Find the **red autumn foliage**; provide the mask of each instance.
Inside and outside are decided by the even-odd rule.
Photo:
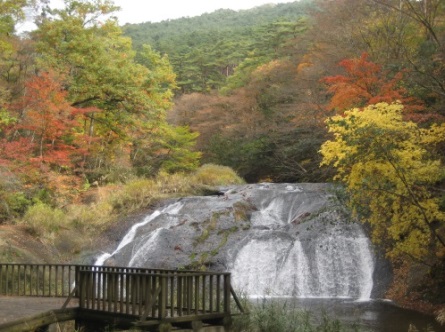
[[[2,146],[2,163],[19,162],[24,162],[25,160],[41,170],[48,170],[51,166],[66,167],[73,167],[73,155],[84,156],[87,152],[87,145],[91,142],[79,128],[80,124],[79,118],[91,113],[99,111],[95,108],[81,109],[73,108],[66,99],[67,93],[63,88],[61,80],[51,73],[42,73],[26,82],[26,92],[19,102],[10,106],[17,112],[17,118],[21,119],[15,125],[8,128]]]
[[[422,116],[418,114],[414,115],[415,112],[421,111],[425,108],[420,101],[413,97],[409,96],[408,92],[401,84],[403,77],[403,72],[400,72],[390,77],[389,73],[384,71],[380,65],[372,62],[368,61],[368,55],[364,52],[361,57],[343,60],[338,64],[345,70],[346,74],[326,77],[322,81],[328,85],[328,92],[333,95],[327,109],[339,111],[340,112],[356,107],[360,108],[365,106],[382,102],[391,103],[398,101],[404,105],[406,113],[419,120]]]

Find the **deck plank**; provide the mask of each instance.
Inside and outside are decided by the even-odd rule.
[[[66,299],[64,298],[53,298],[31,297],[0,296],[0,325],[42,313],[50,310],[61,309]],[[70,308],[78,307],[78,299],[71,299],[67,307]]]

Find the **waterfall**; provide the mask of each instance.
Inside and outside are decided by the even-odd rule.
[[[132,244],[136,236],[138,229],[141,228],[149,223],[159,216],[164,215],[173,215],[178,214],[183,205],[179,202],[175,202],[175,203],[168,205],[162,210],[156,210],[152,213],[145,217],[143,221],[132,226],[120,242],[116,249],[111,253],[103,253],[96,258],[94,265],[101,266],[105,263],[107,259],[116,255],[125,247],[130,244]],[[130,263],[128,266],[132,266]]]
[[[141,222],[134,225],[124,237],[111,254],[102,254],[97,260],[97,264],[112,264],[126,266],[179,269],[209,269],[232,272],[232,283],[236,289],[250,296],[262,296],[313,298],[350,298],[362,300],[370,299],[373,288],[374,259],[370,242],[360,224],[352,222],[342,208],[338,209],[338,201],[332,204],[334,197],[328,184],[261,184],[224,188],[225,197],[189,197],[168,205],[150,214]]]
[[[372,276],[374,263],[367,238],[358,233],[356,237],[323,237],[315,240],[311,247],[305,249],[300,240],[288,241],[281,239],[267,239],[263,240],[253,239],[238,252],[231,269],[234,287],[252,296],[260,297],[265,296],[272,296],[281,297],[290,296],[302,298],[353,298],[363,300],[370,299],[373,283]]]

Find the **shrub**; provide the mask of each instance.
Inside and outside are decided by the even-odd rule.
[[[170,174],[166,172],[160,171],[156,178],[157,191],[161,193],[162,197],[166,194],[181,195],[187,195],[192,194],[193,189],[192,188],[192,180],[189,174],[182,173],[178,173]]]
[[[6,220],[18,217],[23,215],[28,207],[31,203],[31,202],[26,196],[23,192],[19,192],[3,191],[3,189],[0,193],[0,222],[6,221]]]
[[[109,199],[111,205],[115,211],[119,212],[126,211],[126,212],[133,211],[148,206],[152,202],[154,194],[153,192],[154,186],[153,180],[144,178],[140,179],[131,180],[114,192]]]
[[[169,174],[165,172],[160,172],[157,177],[150,179],[143,178],[131,180],[116,190],[110,198],[110,203],[113,207],[115,211],[120,212],[124,211],[129,212],[144,208],[155,203],[159,200],[168,197],[172,197],[191,194],[193,190],[189,176],[181,173]]]
[[[205,164],[198,169],[195,173],[193,177],[193,182],[206,185],[213,186],[217,186],[235,184],[243,184],[244,180],[236,174],[234,170],[229,167],[212,164]]]
[[[160,171],[156,177],[152,179],[142,178],[130,180],[125,184],[119,187],[111,196],[109,201],[113,208],[117,212],[129,212],[144,208],[154,203],[163,198],[196,194],[200,192],[202,186],[214,186],[245,183],[230,167],[208,164],[201,167],[192,175],[184,173],[176,173],[170,174],[164,171]]]
[[[38,204],[31,206],[27,211],[20,222],[27,226],[30,232],[38,236],[45,236],[50,234],[55,233],[62,227],[66,224],[66,216],[64,212],[60,209],[52,207],[43,203],[38,203]]]
[[[72,226],[81,231],[85,231],[93,229],[97,230],[97,226],[100,226],[112,220],[113,220],[112,212],[113,208],[109,202],[105,201],[101,201],[90,205],[72,205],[68,208],[67,215],[67,219]]]

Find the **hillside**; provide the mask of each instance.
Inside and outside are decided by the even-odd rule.
[[[154,23],[128,24],[123,27],[124,33],[132,39],[135,49],[141,49],[144,44],[149,45],[160,54],[167,54],[176,74],[180,93],[201,92],[206,92],[223,86],[228,76],[232,74],[234,69],[252,53],[265,57],[269,59],[277,56],[273,50],[284,40],[298,33],[302,26],[296,23],[307,15],[314,6],[314,2],[306,0],[289,3],[262,6],[247,10],[235,11],[226,9],[222,9],[195,17],[190,17]]]
[[[443,0],[362,0],[310,0],[237,12],[222,10],[198,17],[121,27],[112,17],[116,9],[109,0],[82,1],[65,0],[66,8],[42,8],[42,15],[36,18],[38,29],[27,36],[15,35],[15,28],[30,0],[7,2],[1,7],[0,51],[0,223],[22,229],[49,246],[64,248],[74,255],[85,249],[84,242],[128,213],[147,208],[168,194],[175,196],[215,192],[206,181],[197,179],[221,176],[224,165],[247,182],[338,182],[342,185],[338,194],[371,229],[372,240],[384,250],[396,271],[391,297],[410,305],[423,301],[439,306],[444,305],[445,229],[445,9]],[[13,261],[23,253],[4,249]],[[195,173],[208,164],[215,164],[197,178]],[[71,238],[83,241],[64,241]]]

